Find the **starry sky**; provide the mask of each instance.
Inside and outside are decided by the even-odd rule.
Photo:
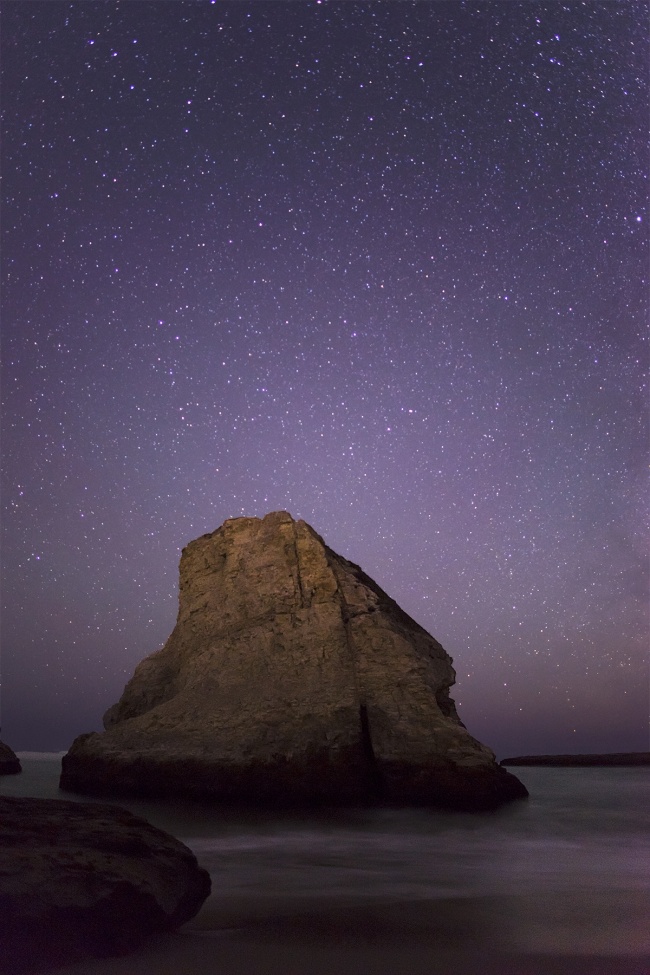
[[[358,564],[445,646],[458,673],[453,695],[468,729],[498,753],[642,750],[648,745],[646,413],[648,8],[641,2],[494,0],[323,2],[259,0],[28,2],[4,0],[2,10],[3,82],[2,502],[3,506],[2,738],[15,749],[60,750],[100,723],[142,657],[161,647],[175,623],[180,549],[227,518],[284,509],[309,522],[333,549]]]

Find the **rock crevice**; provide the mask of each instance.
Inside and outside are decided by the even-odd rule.
[[[297,584],[300,597],[299,605],[301,609],[309,606],[310,604],[306,600],[302,581],[300,559],[298,548],[295,525],[294,524],[293,533],[293,554],[295,562]]]

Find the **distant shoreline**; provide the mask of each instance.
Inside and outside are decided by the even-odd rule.
[[[531,755],[514,757],[504,759],[499,763],[503,766],[549,766],[562,767],[617,766],[622,767],[650,765],[650,752],[625,752],[623,753],[582,754]]]

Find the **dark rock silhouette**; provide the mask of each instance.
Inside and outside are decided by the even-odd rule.
[[[445,650],[355,565],[332,552],[310,526],[281,511],[264,517],[228,519],[219,529],[188,544],[181,557],[179,611],[176,626],[164,647],[139,663],[119,702],[105,714],[105,732],[79,736],[62,762],[61,788],[94,794],[187,795],[264,803],[338,803],[385,802],[482,809],[527,795],[524,785],[497,764],[493,753],[466,732],[448,692],[456,677]]]
[[[199,867],[192,852],[179,841],[127,811],[113,806],[68,801],[0,797],[1,868],[0,873],[0,971],[9,975],[37,971],[88,958],[124,954],[137,948],[148,935],[177,927],[195,916],[210,891],[210,875]]]
[[[537,755],[520,756],[502,759],[501,766],[539,766],[562,767],[629,767],[643,765],[650,765],[650,752],[630,752],[626,753],[597,753],[575,754]]]
[[[9,746],[0,741],[0,775],[16,774],[21,772],[21,764],[19,759]]]

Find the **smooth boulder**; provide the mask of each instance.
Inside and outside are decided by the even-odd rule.
[[[195,915],[210,892],[210,878],[185,844],[120,807],[71,801],[0,797],[0,971],[12,975],[97,957],[125,954],[137,948],[149,935],[177,928]]]
[[[333,552],[310,526],[283,511],[260,518],[236,518],[187,545],[181,557],[179,611],[175,628],[164,647],[139,663],[120,700],[104,715],[105,732],[79,736],[62,762],[61,788],[93,794],[187,795],[258,803],[395,803],[485,809],[528,794],[520,781],[497,764],[493,752],[471,736],[459,718],[448,691],[456,678],[450,658],[439,643],[411,618],[356,565]]]

